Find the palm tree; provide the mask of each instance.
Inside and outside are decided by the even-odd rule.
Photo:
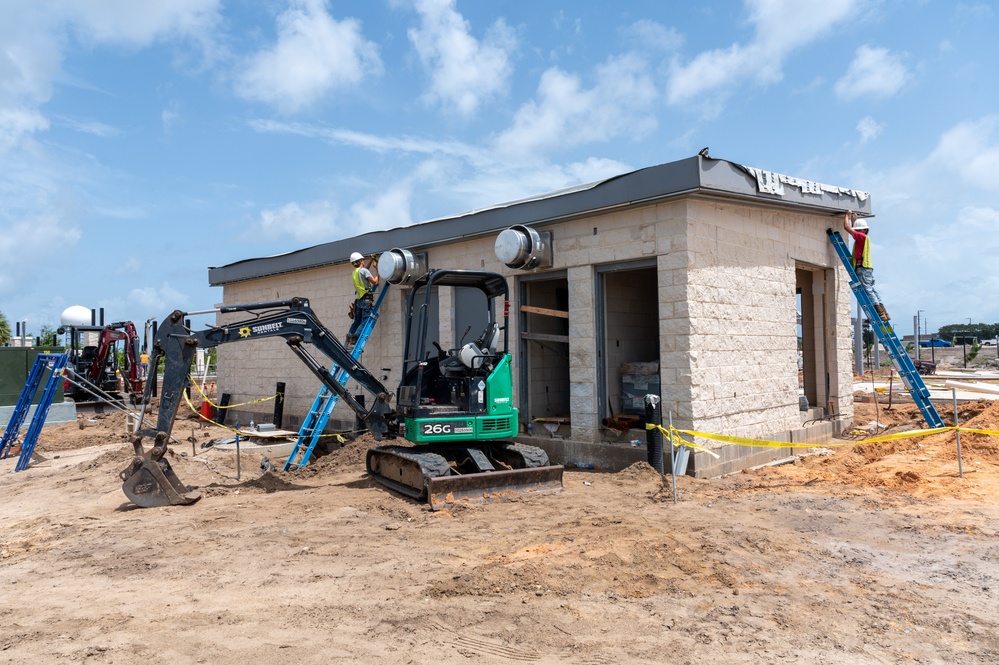
[[[2,311],[0,311],[0,345],[5,345],[10,341],[11,335],[10,325],[6,317]]]

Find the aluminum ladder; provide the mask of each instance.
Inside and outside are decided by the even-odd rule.
[[[68,359],[68,354],[43,354],[36,355],[36,358],[0,443],[0,458],[6,458],[23,425],[31,406],[32,401],[47,371],[51,370],[38,401],[33,418],[23,441],[20,455],[14,471],[21,471],[27,469],[50,406],[63,378]]]
[[[896,336],[891,325],[881,319],[874,307],[874,303],[861,283],[852,265],[850,251],[840,234],[828,228],[827,233],[846,269],[850,280],[850,287],[864,311],[876,335],[883,345],[927,424],[931,428],[944,427],[943,421],[930,400],[930,394],[914,364]]]
[[[307,416],[300,429],[294,446],[283,467],[284,471],[302,468],[307,464],[326,426],[331,415],[339,401],[339,395],[322,385]],[[351,353],[353,359],[358,360],[378,318],[381,304],[390,284],[386,283],[379,291],[368,318],[361,328]],[[345,385],[349,379],[348,373],[341,367],[334,365],[330,372],[340,385]]]

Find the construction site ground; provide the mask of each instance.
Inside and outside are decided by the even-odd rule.
[[[799,460],[708,480],[681,477],[675,490],[644,462],[615,473],[567,469],[563,492],[435,511],[381,487],[364,474],[364,450],[374,442],[363,436],[299,471],[261,473],[260,455],[244,447],[238,480],[235,452],[201,448],[232,433],[188,419],[178,419],[170,460],[180,479],[202,490],[203,499],[191,506],[137,509],[124,498],[118,474],[131,458],[123,414],[115,413],[44,428],[36,450],[45,460],[14,473],[15,454],[0,463],[0,663],[236,664],[255,663],[948,663],[999,663],[999,439],[977,434],[961,435],[963,479],[960,475],[954,432],[865,446],[861,429]],[[914,405],[857,404],[856,424],[879,422],[891,433],[923,427]],[[960,405],[962,426],[999,429],[999,402],[976,401]]]

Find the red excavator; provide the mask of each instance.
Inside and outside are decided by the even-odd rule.
[[[131,321],[111,323],[103,328],[74,327],[74,335],[99,330],[97,344],[76,349],[75,339],[67,370],[67,378],[64,391],[66,396],[78,402],[86,402],[120,397],[121,392],[128,393],[135,404],[143,392],[143,380],[140,369],[140,341],[136,328]],[[119,359],[117,346],[118,342],[124,342],[123,360]]]

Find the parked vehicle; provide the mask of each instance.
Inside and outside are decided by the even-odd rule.
[[[936,337],[920,341],[920,347],[952,347],[952,343],[937,337]]]
[[[996,337],[991,339],[981,340],[980,344],[982,345],[980,346],[995,346],[997,345],[997,341]]]

